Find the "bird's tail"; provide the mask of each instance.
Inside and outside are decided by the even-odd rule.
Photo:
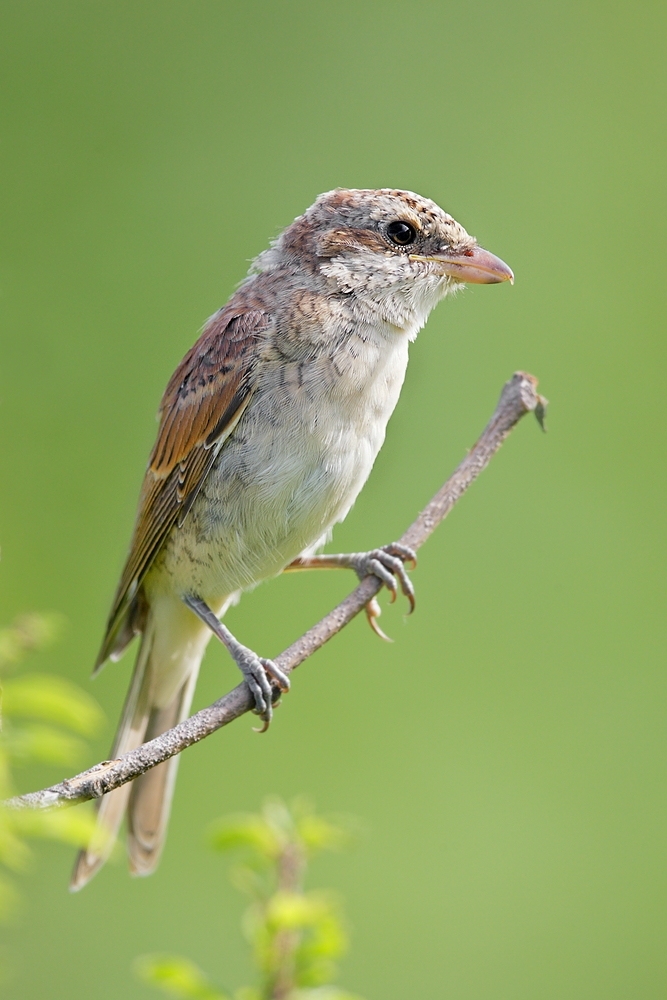
[[[181,602],[173,597],[152,603],[149,611],[130,687],[111,755],[115,759],[166,731],[185,719],[189,713],[202,657],[211,634]],[[135,875],[149,875],[157,866],[164,842],[179,759],[177,755],[103,797],[98,803],[96,828],[90,843],[77,857],[70,884],[72,892],[81,889],[106,862],[114,845],[123,817],[127,811],[128,827],[127,845],[131,873]]]

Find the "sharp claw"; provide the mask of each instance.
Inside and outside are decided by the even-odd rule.
[[[255,711],[264,721],[262,728],[253,728],[254,732],[263,733],[267,731],[272,720],[274,690],[268,678],[274,679],[281,693],[287,693],[290,689],[290,681],[288,676],[270,659],[259,657],[259,661],[264,671],[262,677],[267,686],[264,691],[264,684],[253,677],[252,681],[256,684],[256,691],[253,686],[249,681],[256,703]]]
[[[389,643],[393,643],[395,641],[390,637],[381,629],[377,623],[374,618],[370,618],[369,621],[372,629],[379,638],[384,641]]]
[[[368,602],[365,608],[368,622],[370,626],[377,636],[387,642],[394,642],[391,638],[387,636],[379,626],[377,620],[381,613],[381,608],[374,597],[372,600]]]
[[[340,565],[347,565],[354,569],[361,580],[373,574],[390,592],[390,603],[395,603],[398,595],[398,584],[400,584],[402,594],[408,599],[410,607],[408,614],[412,614],[416,605],[413,585],[407,574],[405,563],[409,562],[415,568],[417,564],[416,554],[412,548],[398,543],[393,543],[379,549],[375,549],[365,553],[359,553],[338,557]],[[375,621],[379,613],[378,602],[374,599],[365,607],[369,623],[375,632],[385,640],[391,641],[377,625]]]
[[[398,573],[401,584],[402,593],[408,600],[410,604],[410,609],[409,614],[412,614],[415,608],[416,604],[414,588],[403,567],[402,568],[402,572]]]
[[[409,615],[414,611],[415,605],[414,588],[405,569],[404,560],[408,560],[416,565],[415,553],[407,547],[397,544],[392,544],[374,552],[368,566],[369,571],[378,576],[391,592],[390,603],[394,603],[397,596],[397,579],[400,583],[402,593],[407,597],[410,604]]]
[[[394,555],[398,555],[401,559],[403,563],[408,562],[411,564],[411,568],[415,569],[417,565],[417,558],[416,553],[412,548],[396,543],[394,543],[386,547],[389,552]]]
[[[260,709],[258,705],[258,700],[255,695],[256,703],[255,712],[263,721],[263,726],[260,728],[253,727],[253,731],[260,733],[266,732],[268,729],[272,720],[273,710],[271,699],[265,700],[263,694],[262,697],[263,707]]]

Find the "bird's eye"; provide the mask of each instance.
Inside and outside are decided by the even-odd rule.
[[[387,234],[392,242],[400,246],[406,246],[416,240],[416,229],[411,225],[402,221],[393,221],[387,227]]]

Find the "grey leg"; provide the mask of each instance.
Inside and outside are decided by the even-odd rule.
[[[241,644],[202,599],[191,595],[184,595],[183,601],[225,646],[241,671],[255,700],[255,711],[264,721],[263,732],[268,728],[272,718],[274,692],[270,678],[276,681],[281,692],[287,692],[291,686],[288,676],[269,659],[260,657],[250,649]]]
[[[390,591],[392,604],[396,599],[399,583],[402,592],[409,600],[411,614],[415,607],[415,594],[413,585],[408,576],[404,563],[409,562],[416,567],[416,553],[411,548],[395,543],[380,548],[360,553],[321,555],[298,559],[286,567],[286,571],[305,569],[315,569],[352,568],[361,580],[370,575],[376,575]],[[378,626],[376,620],[380,613],[379,603],[373,598],[365,608],[369,623],[375,632],[382,638],[388,638]]]

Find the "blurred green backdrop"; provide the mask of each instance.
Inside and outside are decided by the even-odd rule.
[[[664,468],[665,258],[664,5],[605,2],[292,2],[3,0],[0,29],[2,92],[2,417],[1,620],[28,609],[57,609],[70,620],[67,638],[38,664],[86,684],[126,547],[161,390],[205,318],[226,300],[255,254],[322,191],[337,186],[410,188],[435,199],[516,270],[516,287],[475,288],[439,308],[414,347],[406,387],[372,478],[334,544],[334,550],[366,548],[396,538],[472,443],[514,368],[535,372],[552,403],[547,438],[526,420],[422,554],[417,573],[418,611],[406,622],[398,605],[382,617],[395,645],[380,644],[361,619],[301,669],[269,735],[259,738],[247,718],[184,754],[166,855],[156,877],[132,882],[121,865],[111,865],[78,897],[64,890],[72,858],[62,846],[40,850],[21,924],[5,935],[11,998],[147,998],[153,994],[131,978],[132,957],[155,949],[186,953],[225,984],[248,981],[248,961],[238,930],[239,904],[220,864],[202,845],[205,822],[228,811],[256,808],[266,793],[309,794],[322,810],[354,812],[366,821],[370,836],[352,857],[321,862],[317,880],[344,893],[354,937],[343,981],[368,999],[426,996],[472,1000],[657,1000],[667,993],[665,933]],[[349,590],[349,576],[317,574],[265,584],[230,614],[230,626],[253,648],[274,655]],[[89,763],[106,755],[130,671],[129,656],[91,687],[109,715]],[[211,646],[196,699],[200,707],[237,682],[233,666]],[[24,775],[26,790],[64,776],[44,771]]]

